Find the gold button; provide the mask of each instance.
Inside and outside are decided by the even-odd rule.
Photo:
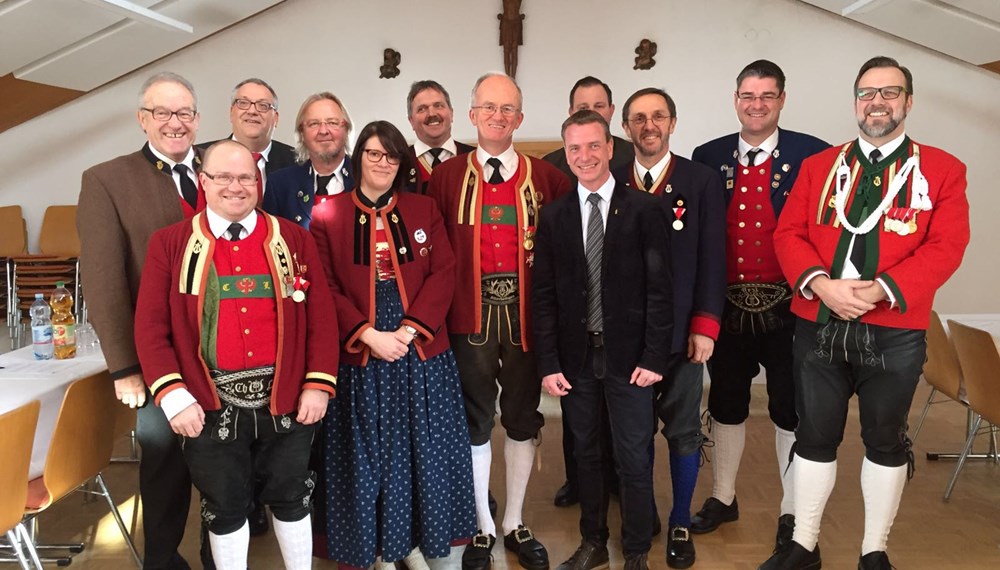
[[[740,204],[739,207],[740,210],[746,210],[746,204]]]
[[[738,278],[741,280],[744,280],[745,278],[745,276],[743,274],[739,274]]]
[[[744,228],[745,226],[745,222],[739,222],[738,226],[741,228]]]
[[[253,357],[254,355],[255,354],[251,351],[250,350],[247,354],[248,357]]]
[[[756,240],[754,244],[754,245],[759,246],[761,246],[762,242],[760,240]]]
[[[499,243],[495,243],[495,247],[498,248],[502,247],[501,246]]]
[[[755,207],[755,209],[759,211],[762,210],[762,205],[758,204]]]
[[[760,228],[762,227],[762,223],[760,222],[756,222],[755,225],[756,228]]]
[[[743,172],[744,175],[749,174],[749,169],[745,168],[744,167]]]
[[[738,263],[742,264],[744,262],[744,258],[743,257],[739,257],[737,260]]]
[[[250,329],[246,328],[248,329],[244,329],[244,334],[250,334]]]
[[[765,175],[765,170],[766,169],[763,168],[759,169],[759,174],[763,175],[764,173]]]
[[[234,245],[233,247],[233,251],[237,251],[238,253],[239,249],[239,246]]]
[[[492,190],[492,192],[496,192],[499,190],[495,187],[493,187]]]
[[[241,266],[236,266],[235,269],[236,272],[241,272]]]
[[[242,313],[246,313],[247,312],[247,308],[245,307],[243,307],[240,309]]]
[[[741,186],[741,192],[747,192],[747,187],[743,186],[742,188]]]
[[[759,193],[764,191],[762,187],[758,187],[757,190]]]
[[[738,245],[744,245],[744,240],[742,239],[738,239]]]

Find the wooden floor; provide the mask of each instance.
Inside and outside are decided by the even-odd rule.
[[[927,450],[955,450],[964,440],[965,411],[960,406],[950,403],[934,406],[916,443],[917,473],[908,486],[890,540],[889,551],[893,563],[899,569],[1000,568],[1000,466],[980,461],[967,463],[950,502],[942,502],[942,495],[955,463],[928,461],[924,457]],[[741,520],[724,526],[714,533],[695,537],[698,558],[694,568],[706,570],[753,569],[770,555],[781,488],[776,474],[773,429],[766,416],[766,401],[761,386],[755,386],[754,406],[747,430],[748,440],[738,487]],[[578,544],[578,508],[554,508],[551,498],[564,480],[560,441],[561,429],[558,404],[547,397],[542,406],[547,420],[525,506],[525,521],[548,549],[553,568],[571,554]],[[825,569],[855,569],[863,531],[863,505],[858,481],[862,454],[858,432],[856,407],[849,417],[847,434],[840,453],[837,485],[825,513],[820,541]],[[85,552],[77,556],[71,567],[81,569],[128,569],[132,564],[105,503],[84,501],[73,495],[40,516],[43,542],[83,541],[87,546]],[[113,464],[106,472],[108,483],[142,549],[137,508],[137,466]],[[273,534],[251,540],[251,565],[254,570],[282,568]],[[665,441],[658,437],[655,488],[661,516],[665,516],[671,504]],[[181,553],[197,568],[198,537],[196,511],[193,507]],[[496,445],[492,487],[503,511],[502,445]],[[711,464],[702,469],[695,497],[695,511],[711,491]],[[612,568],[621,568],[617,508],[612,504]],[[496,570],[516,569],[520,567],[498,544],[494,552]],[[665,568],[663,535],[653,542],[650,568]],[[930,390],[925,384],[918,391],[911,416],[914,423]],[[316,569],[335,569],[335,564],[317,560]]]

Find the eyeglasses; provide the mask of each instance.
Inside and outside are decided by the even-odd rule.
[[[738,93],[737,98],[742,102],[747,103],[751,103],[758,99],[765,103],[775,102],[781,95],[771,92],[764,93],[758,96],[747,92],[743,93]]]
[[[478,106],[472,106],[471,109],[480,109],[489,116],[494,115],[499,110],[503,116],[508,117],[514,116],[516,113],[520,112],[520,109],[512,105],[504,105],[499,107],[494,104],[485,104]]]
[[[328,119],[324,120],[310,120],[303,123],[304,130],[318,130],[321,125],[325,125],[329,130],[346,130],[348,127],[348,121],[341,119]]]
[[[892,100],[896,99],[903,93],[907,91],[905,87],[901,86],[888,86],[879,88],[873,87],[869,87],[857,88],[856,93],[856,99],[863,101],[869,101],[875,98],[876,93],[880,93],[884,100]]]
[[[400,158],[398,155],[394,155],[375,149],[364,149],[365,157],[372,163],[377,163],[381,161],[384,156],[386,158],[386,162],[390,165],[398,165],[400,162]]]
[[[277,110],[277,106],[272,103],[263,100],[253,101],[246,99],[235,99],[232,104],[240,110],[249,110],[252,106],[260,113],[266,113],[272,110]]]
[[[225,186],[230,186],[235,179],[241,186],[248,187],[255,187],[257,182],[257,175],[244,174],[236,176],[229,173],[219,173],[215,175],[202,171],[204,175],[218,184]]]
[[[139,108],[142,110],[150,113],[154,120],[161,122],[168,122],[175,114],[181,122],[188,123],[194,120],[194,119],[197,114],[197,110],[187,109],[181,109],[177,111],[171,111],[162,107],[157,107],[155,108]]]
[[[638,128],[644,126],[648,121],[652,120],[653,123],[658,126],[661,126],[673,116],[657,113],[649,117],[643,114],[638,114],[629,118],[629,123],[633,126]]]

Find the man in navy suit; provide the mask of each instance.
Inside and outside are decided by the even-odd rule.
[[[803,159],[830,146],[812,136],[778,128],[778,120],[786,97],[784,72],[775,64],[763,59],[748,64],[737,77],[734,103],[742,130],[699,146],[691,157],[714,170],[725,184],[728,288],[722,329],[709,365],[712,380],[708,408],[712,419],[713,455],[713,492],[692,520],[692,533],[709,533],[723,523],[738,520],[739,512],[734,488],[745,441],[745,422],[748,416],[752,378],[765,366],[770,417],[775,426],[776,453],[784,494],[781,504],[775,550],[790,544],[794,523],[791,471],[787,469],[797,421],[792,373],[792,337],[795,319],[790,311],[791,292],[780,270],[771,238],[779,216]],[[752,304],[757,299],[765,300],[759,305]]]
[[[408,119],[417,139],[414,144],[409,146],[412,165],[406,187],[408,191],[426,194],[427,185],[434,168],[443,162],[458,155],[473,151],[475,147],[454,140],[452,136],[453,110],[449,95],[442,85],[432,79],[413,82],[407,97],[407,107]]]
[[[329,92],[321,92],[309,96],[302,104],[296,118],[296,131],[298,142],[296,150],[298,164],[281,170],[269,177],[264,195],[263,208],[268,213],[294,221],[303,227],[308,228],[314,203],[324,201],[330,196],[353,189],[355,182],[350,171],[350,157],[347,151],[352,124],[349,114],[339,98]]]
[[[620,478],[623,552],[626,570],[647,570],[652,531],[652,473],[648,448],[653,425],[653,386],[664,377],[670,357],[669,343],[673,318],[668,238],[664,216],[656,198],[634,191],[610,175],[609,163],[614,151],[608,123],[595,111],[585,110],[573,114],[562,125],[567,161],[578,181],[577,188],[543,209],[537,236],[532,293],[537,360],[544,390],[563,399],[564,428],[573,431],[581,509],[581,546],[556,570],[588,570],[608,567],[607,530],[608,491],[599,441],[603,427],[596,420],[606,407]]]

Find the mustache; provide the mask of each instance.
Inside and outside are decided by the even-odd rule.
[[[436,120],[440,122],[444,122],[442,117],[439,115],[430,115],[432,116],[427,117],[423,123],[425,125],[429,125],[432,121]]]

